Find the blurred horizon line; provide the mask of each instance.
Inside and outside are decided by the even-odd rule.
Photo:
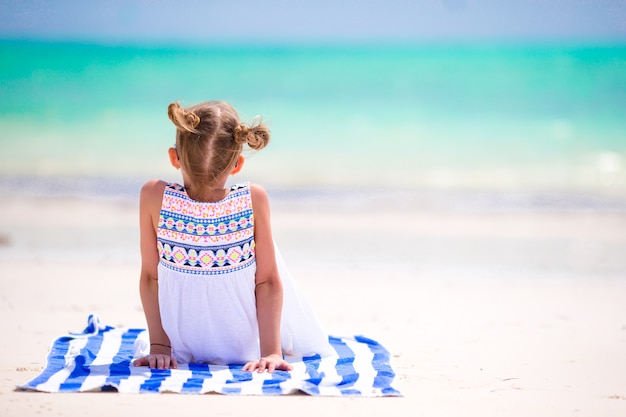
[[[280,39],[267,39],[253,40],[218,38],[202,40],[160,38],[156,39],[125,39],[101,37],[35,36],[8,36],[0,35],[0,42],[7,43],[21,43],[74,45],[108,47],[123,47],[145,49],[207,49],[216,48],[265,49],[314,49],[318,48],[331,49],[341,49],[345,48],[358,49],[381,49],[390,47],[399,49],[408,48],[432,48],[436,47],[451,48],[519,48],[534,47],[559,48],[582,47],[626,47],[626,38],[616,37],[583,37],[509,38],[505,37],[496,39],[488,38],[453,39],[437,38],[407,39],[403,38],[341,39],[298,39],[294,40]]]

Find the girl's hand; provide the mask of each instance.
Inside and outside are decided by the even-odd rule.
[[[284,360],[280,355],[276,354],[272,354],[257,360],[251,361],[243,366],[242,370],[252,372],[256,370],[259,373],[263,373],[266,369],[268,373],[272,373],[276,370],[290,371],[292,370],[292,366]]]
[[[138,359],[133,362],[134,366],[148,366],[153,369],[176,369],[178,365],[176,359],[175,359],[169,355],[163,354],[152,354]]]
[[[153,369],[177,369],[178,364],[175,358],[171,357],[171,349],[169,348],[158,346],[152,346],[151,353],[147,356],[138,359],[133,362],[134,366],[148,366]]]

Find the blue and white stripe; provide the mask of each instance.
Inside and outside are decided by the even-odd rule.
[[[369,397],[402,395],[392,385],[395,374],[389,362],[389,353],[376,341],[363,337],[330,337],[329,341],[338,354],[334,356],[287,357],[293,368],[292,372],[276,371],[272,374],[243,372],[240,366],[223,366],[200,364],[185,364],[174,370],[160,370],[133,366],[132,359],[143,355],[148,346],[146,329],[113,328],[102,324],[96,316],[90,316],[88,325],[83,333],[62,336],[53,343],[43,371],[31,381],[17,387],[26,390],[54,392],[116,391],[126,393],[160,393],[167,392],[191,394],[215,393],[241,395],[282,395],[300,392],[316,396],[356,396]]]

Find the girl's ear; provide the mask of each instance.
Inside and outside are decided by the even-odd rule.
[[[231,171],[231,175],[234,175],[241,171],[245,161],[245,158],[241,155],[240,154],[232,170]]]
[[[179,157],[176,148],[172,147],[168,149],[168,153],[171,165],[175,168],[178,169],[181,167]]]

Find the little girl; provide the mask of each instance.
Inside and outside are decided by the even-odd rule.
[[[267,192],[257,184],[243,183],[225,189],[229,175],[238,174],[244,163],[242,152],[244,144],[257,151],[269,143],[269,132],[263,124],[251,126],[241,123],[235,110],[226,102],[214,101],[183,109],[176,102],[169,105],[167,114],[176,127],[176,146],[168,150],[171,164],[181,171],[184,185],[154,180],[143,185],[140,196],[140,223],[142,264],[140,279],[140,294],[147,322],[150,341],[150,354],[135,361],[135,365],[161,369],[176,368],[179,363],[241,364],[246,371],[292,370],[283,355],[306,356],[317,354],[324,356],[333,354],[328,339],[305,300],[294,286],[273,241]]]

